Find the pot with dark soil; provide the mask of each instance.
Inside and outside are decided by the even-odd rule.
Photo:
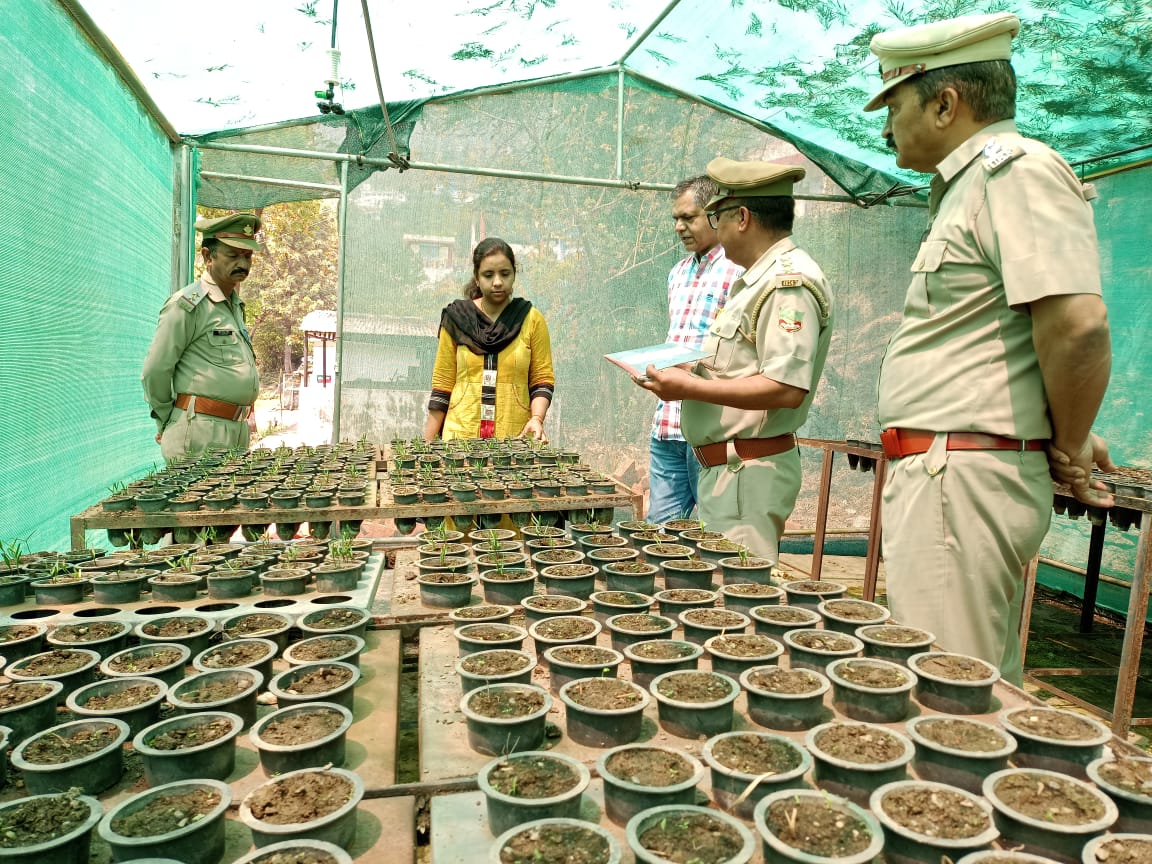
[[[498,757],[481,768],[477,776],[479,787],[486,800],[487,826],[492,835],[497,836],[517,826],[534,820],[552,818],[579,818],[582,795],[590,782],[590,772],[580,761],[559,753],[531,751],[513,755]]]
[[[138,570],[134,571],[120,571],[100,573],[92,576],[90,583],[92,588],[94,601],[101,604],[120,605],[138,601],[148,579],[159,574],[159,571],[149,570]]]
[[[647,563],[661,567],[665,561],[676,559],[689,559],[697,553],[692,547],[674,542],[659,542],[644,545],[640,547],[641,558]]]
[[[833,721],[813,728],[805,736],[805,745],[814,758],[814,781],[819,788],[866,806],[873,791],[885,784],[907,779],[906,770],[914,755],[914,745],[906,736],[877,724]]]
[[[242,729],[247,729],[256,718],[256,698],[263,681],[261,674],[253,669],[235,668],[196,674],[185,679],[171,688],[168,695],[168,701],[180,715],[206,711],[228,712],[236,714],[243,719]]]
[[[101,657],[96,651],[80,648],[74,649],[56,649],[29,656],[9,664],[5,670],[5,675],[10,679],[16,681],[55,680],[62,684],[64,699],[70,693],[92,682]]]
[[[739,680],[746,693],[749,717],[760,726],[783,731],[796,731],[813,728],[831,718],[831,712],[824,705],[824,696],[830,689],[830,681],[822,674],[808,669],[784,669],[771,665],[751,668],[740,673]]]
[[[522,649],[524,639],[528,637],[528,632],[522,627],[505,622],[485,623],[466,624],[455,629],[454,634],[458,644],[458,656],[462,658],[473,653],[497,649],[517,651]]]
[[[194,615],[179,615],[162,617],[140,623],[133,629],[142,644],[159,642],[185,645],[189,650],[191,656],[197,655],[207,647],[215,627],[214,621],[206,617]]]
[[[740,692],[739,684],[728,676],[713,672],[697,671],[672,671],[658,676],[651,681],[650,689],[657,702],[659,723],[664,730],[675,736],[694,739],[702,735],[707,737],[731,730],[734,719],[734,702]]]
[[[199,672],[210,672],[241,668],[252,669],[262,676],[262,688],[265,688],[273,673],[273,662],[279,650],[277,644],[269,639],[251,637],[231,640],[206,649],[192,660],[193,667]]]
[[[291,838],[305,838],[322,840],[347,849],[355,839],[357,807],[364,794],[364,784],[355,772],[339,768],[307,768],[280,775],[253,789],[240,803],[239,818],[252,832],[254,845],[261,847]]]
[[[109,620],[66,624],[58,626],[49,632],[46,638],[47,643],[54,648],[83,648],[97,651],[103,660],[126,647],[127,637],[130,631],[129,625],[121,621]]]
[[[533,638],[537,656],[541,657],[548,648],[561,645],[594,645],[603,626],[595,618],[575,615],[573,616],[555,616],[533,623],[528,629],[529,635]]]
[[[995,822],[1002,836],[1001,844],[1070,864],[1078,864],[1084,844],[1108,829],[1118,818],[1117,808],[1108,796],[1086,783],[1052,771],[1029,768],[1011,768],[991,774],[985,778],[982,788],[984,795],[995,809]]]
[[[919,676],[914,695],[922,705],[937,711],[954,714],[985,714],[991,709],[993,685],[1000,679],[1000,671],[990,664],[976,658],[965,655],[945,652],[932,652],[912,655],[908,661],[909,668]]]
[[[142,729],[158,720],[162,702],[167,692],[167,686],[160,679],[144,677],[121,677],[94,682],[69,694],[66,700],[67,707],[78,717],[93,719],[119,719],[128,725],[130,735],[134,735]]]
[[[610,617],[622,614],[647,613],[655,603],[654,598],[648,595],[635,592],[614,590],[595,591],[590,597],[596,619],[604,625]]]
[[[767,559],[746,555],[720,558],[718,562],[721,572],[723,585],[747,584],[771,585],[775,565]]]
[[[286,615],[268,612],[250,612],[224,619],[221,629],[223,638],[227,640],[258,638],[272,641],[277,647],[277,655],[282,654],[288,643],[292,619]]]
[[[849,635],[854,635],[857,627],[882,624],[890,618],[889,610],[878,604],[862,600],[844,598],[824,600],[817,604],[816,611],[824,618],[824,629]]]
[[[96,795],[115,784],[123,773],[123,745],[129,733],[127,723],[114,719],[82,719],[54,726],[23,741],[11,753],[11,766],[22,771],[25,787],[33,795],[67,791],[75,787],[86,793]]]
[[[631,681],[650,690],[652,681],[664,672],[687,670],[696,670],[704,649],[701,646],[684,641],[661,638],[650,639],[625,645],[622,651],[629,661],[631,670]]]
[[[679,613],[690,609],[714,607],[719,596],[717,592],[703,589],[668,589],[657,592],[654,596],[658,604],[659,614],[679,622]]]
[[[110,678],[124,678],[147,677],[159,680],[168,688],[183,680],[186,662],[190,656],[188,646],[173,643],[146,643],[135,647],[125,649],[110,656],[99,665],[100,672]]]
[[[421,601],[424,605],[439,608],[457,608],[469,605],[473,589],[478,581],[477,575],[451,570],[428,570],[417,577]],[[458,560],[467,562],[467,558]]]
[[[605,580],[607,591],[624,591],[650,595],[654,592],[656,575],[660,572],[657,566],[637,560],[619,561],[601,565],[600,570]]]
[[[249,596],[252,592],[253,585],[258,576],[255,570],[238,568],[227,568],[214,570],[206,575],[207,596],[212,599],[223,600],[243,598]]]
[[[533,594],[536,586],[536,576],[533,570],[524,568],[511,567],[507,568],[484,569],[479,575],[485,604],[505,604],[509,606],[517,606],[527,597]]]
[[[1152,834],[1152,759],[1118,756],[1114,759],[1102,758],[1089,763],[1086,770],[1088,777],[1114,801],[1118,808],[1119,818],[1113,827],[1116,831],[1133,833]]]
[[[855,634],[864,644],[864,656],[889,660],[907,666],[909,659],[915,654],[929,651],[935,640],[935,635],[920,629],[887,623],[879,625],[867,625],[857,628]]]
[[[614,650],[624,651],[628,646],[655,639],[670,638],[676,627],[676,622],[669,618],[644,612],[633,612],[613,615],[606,619],[604,625],[610,634],[611,644]]]
[[[616,678],[619,666],[623,661],[624,657],[622,653],[614,649],[598,647],[594,645],[559,645],[550,647],[544,651],[544,659],[549,671],[549,686],[552,694],[558,694],[561,687],[571,681],[592,678]]]
[[[714,636],[740,634],[745,632],[751,622],[748,616],[730,610],[710,608],[687,609],[679,613],[678,618],[683,627],[685,641],[702,645]]]
[[[146,783],[153,788],[181,780],[201,779],[224,780],[234,771],[237,739],[244,722],[239,715],[230,712],[209,710],[167,718],[140,731],[133,740],[134,749],[141,756]]]
[[[195,600],[198,595],[200,583],[202,577],[196,574],[173,572],[169,571],[161,573],[148,579],[146,583],[150,586],[153,602],[179,602]],[[205,568],[205,575],[209,569]]]
[[[685,751],[651,744],[628,744],[608,750],[601,754],[596,763],[597,772],[603,781],[605,813],[614,824],[624,826],[638,813],[656,806],[694,804],[696,788],[705,776],[705,767],[699,760]]]
[[[768,795],[755,807],[754,822],[762,841],[762,851],[766,864],[870,864],[877,859],[884,845],[884,836],[880,825],[872,814],[847,799],[820,791],[802,790],[782,790]]]
[[[773,585],[748,582],[724,584],[719,590],[720,595],[725,609],[751,616],[751,609],[761,606],[778,604],[783,595],[783,590]]]
[[[455,661],[455,669],[460,677],[462,692],[467,693],[477,688],[499,683],[529,684],[537,662],[533,654],[521,650],[491,649],[476,652],[460,657]]]
[[[237,860],[236,864],[352,864],[352,859],[348,852],[333,844],[316,840],[299,839],[279,842],[257,849]]]
[[[543,567],[539,572],[539,578],[548,594],[587,600],[595,588],[595,578],[599,569],[594,565],[582,563],[572,563],[570,564],[556,564]]]
[[[624,545],[601,548],[594,548],[587,551],[584,563],[598,567],[597,579],[605,581],[608,577],[603,568],[613,564],[633,563],[641,564],[638,551]],[[622,544],[627,543],[621,538],[615,538]]]
[[[833,703],[837,710],[850,719],[874,723],[893,723],[906,719],[911,707],[911,693],[917,677],[905,667],[886,660],[849,658],[831,662],[827,666],[826,673],[832,683]]]
[[[33,734],[52,725],[55,721],[58,705],[62,698],[64,688],[62,682],[49,680],[17,682],[0,685],[0,723],[9,730],[5,743],[6,747],[14,746]]]
[[[12,864],[88,864],[90,858],[91,832],[104,813],[101,804],[93,797],[67,792],[63,794],[36,795],[20,798],[0,804],[0,857]]]
[[[479,623],[488,623],[509,622],[515,610],[512,606],[497,604],[482,603],[477,605],[458,608],[448,613],[448,617],[458,627],[466,624]]]
[[[0,653],[9,663],[43,652],[47,630],[46,625],[39,623],[20,623],[0,626]]]
[[[994,825],[992,807],[981,796],[939,783],[920,780],[892,782],[878,788],[870,795],[870,809],[880,822],[885,834],[884,855],[889,864],[936,864],[946,858],[953,861],[966,853],[988,849],[1000,833]]]
[[[294,597],[305,593],[312,579],[311,570],[300,567],[293,568],[280,570],[270,569],[259,576],[260,585],[264,595],[268,597]]]
[[[847,586],[833,582],[813,580],[796,580],[782,585],[789,606],[804,608],[816,611],[819,604],[825,600],[843,597],[847,591]]]
[[[702,559],[717,564],[724,559],[733,557],[738,558],[742,556],[747,557],[751,555],[751,549],[745,545],[728,539],[715,539],[713,540],[701,540],[696,543],[696,550]]]
[[[633,742],[640,737],[643,724],[643,713],[650,700],[648,693],[638,684],[610,677],[585,678],[568,682],[559,689],[559,697],[566,707],[566,730],[569,738],[582,745],[593,747],[614,747]]]
[[[760,666],[773,665],[784,650],[782,645],[769,637],[757,634],[738,634],[712,636],[703,643],[704,650],[711,657],[711,669],[737,679],[745,670]]]
[[[488,755],[497,756],[537,749],[544,742],[546,717],[552,706],[552,697],[543,689],[533,685],[502,683],[478,688],[464,694],[460,702],[460,709],[466,718],[468,741],[474,751]]]
[[[626,827],[627,842],[637,861],[646,864],[662,864],[680,859],[718,864],[744,864],[751,860],[756,848],[755,837],[740,821],[722,812],[694,805],[671,805],[657,807],[634,816]]]
[[[111,846],[114,861],[126,861],[153,858],[171,858],[186,864],[217,864],[225,852],[225,813],[232,799],[232,791],[226,783],[210,779],[191,779],[173,782],[141,792],[119,803],[101,819],[98,828],[99,836]]]
[[[696,558],[672,558],[658,562],[663,574],[665,589],[693,589],[712,590],[718,564]]]
[[[305,636],[321,635],[339,632],[364,637],[372,616],[364,609],[340,606],[307,613],[299,619],[297,626]]]
[[[269,692],[276,696],[279,707],[323,701],[341,705],[351,711],[353,707],[355,688],[362,676],[359,668],[349,663],[337,661],[326,661],[299,665],[273,676],[268,686]]]
[[[1145,864],[1152,859],[1152,836],[1135,833],[1115,833],[1097,837],[1087,843],[1082,855],[1083,864]]]
[[[321,767],[325,765],[343,766],[346,753],[346,734],[353,721],[352,711],[343,706],[325,701],[283,707],[258,720],[249,732],[249,740],[258,751],[263,771],[270,777],[298,769]]]
[[[1001,724],[1016,740],[1018,746],[1012,762],[1018,767],[1046,769],[1086,779],[1086,765],[1102,757],[1104,745],[1111,740],[1111,730],[1098,721],[1071,711],[1039,706],[1004,710],[999,715]]]
[[[701,756],[709,767],[713,797],[719,808],[751,821],[756,804],[765,796],[781,789],[804,788],[804,776],[811,766],[811,757],[803,747],[784,737],[768,733],[735,731],[723,733],[706,740]]]
[[[984,778],[994,772],[1008,768],[1008,760],[1017,748],[1015,739],[1004,730],[990,724],[962,718],[927,715],[911,718],[905,726],[916,747],[916,754],[912,764],[917,776],[922,779],[948,784],[980,795]]]
[[[595,824],[578,819],[552,818],[531,821],[512,828],[497,837],[490,849],[486,864],[519,864],[523,862],[540,862],[546,864],[553,862],[578,861],[582,864],[621,864],[622,850],[616,839],[605,829]]]
[[[292,667],[307,663],[339,661],[359,666],[359,658],[365,646],[365,642],[362,638],[350,635],[334,634],[303,639],[290,645],[284,652],[283,657]]]
[[[782,641],[785,634],[793,630],[812,629],[822,620],[816,610],[776,605],[772,603],[753,607],[748,615],[753,619],[755,632]]]
[[[548,594],[540,594],[527,597],[521,603],[527,625],[551,616],[562,615],[578,615],[588,608],[588,602],[577,598]]]
[[[808,629],[798,629],[786,632],[783,637],[783,641],[788,650],[790,667],[794,669],[803,668],[825,673],[828,665],[834,660],[859,657],[864,644],[856,637],[824,630]]]
[[[31,583],[37,605],[68,605],[82,603],[90,583],[91,577],[82,575],[79,570],[72,572],[40,579],[34,579]]]

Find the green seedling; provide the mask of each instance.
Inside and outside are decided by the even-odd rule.
[[[2,559],[7,569],[16,569],[20,562],[20,559],[29,551],[28,542],[31,535],[29,537],[21,538],[14,538],[10,540],[0,540],[0,559]]]

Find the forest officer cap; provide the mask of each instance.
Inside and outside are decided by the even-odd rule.
[[[879,59],[882,82],[881,88],[864,107],[864,111],[874,111],[884,106],[883,98],[886,93],[910,77],[934,69],[968,63],[1010,59],[1012,38],[1020,31],[1020,20],[1010,12],[984,15],[964,16],[937,22],[879,33],[871,40],[870,49]]]
[[[195,228],[202,233],[202,240],[214,239],[233,247],[260,252],[264,252],[264,246],[254,237],[263,225],[260,218],[251,213],[236,213],[212,219],[201,219],[196,221]]]
[[[760,161],[737,161],[723,157],[717,157],[708,163],[706,170],[708,176],[718,185],[718,192],[705,206],[705,210],[711,209],[724,199],[731,198],[774,197],[793,196],[793,184],[805,176],[805,169],[801,166]]]

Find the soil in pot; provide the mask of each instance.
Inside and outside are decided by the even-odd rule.
[[[489,831],[497,836],[518,825],[540,818],[579,818],[581,793],[589,781],[588,772],[570,758],[536,752],[499,757],[480,771],[480,786],[486,797]]]
[[[864,644],[864,656],[890,660],[906,665],[912,655],[927,651],[935,640],[934,634],[915,628],[886,623],[878,625],[866,625],[857,629],[855,634]]]
[[[753,667],[774,664],[776,660],[783,652],[783,646],[771,638],[760,634],[715,635],[704,642],[704,648],[711,657],[712,670],[738,678],[745,670]]]
[[[550,673],[550,689],[556,694],[562,686],[570,681],[587,678],[616,677],[618,668],[624,656],[616,650],[598,647],[593,645],[566,645],[550,647],[545,653]]]
[[[235,769],[236,742],[243,720],[236,714],[214,711],[206,711],[168,718],[139,732],[132,743],[142,759],[145,777],[149,786],[155,787],[178,781],[201,779],[225,780]]]
[[[913,654],[908,660],[908,665],[919,676],[915,691],[916,698],[925,706],[943,712],[955,714],[986,714],[991,708],[993,686],[999,678],[999,670],[981,660],[961,654],[937,652],[929,653]]]
[[[718,805],[727,812],[733,812],[741,818],[751,819],[756,805],[766,795],[782,789],[803,787],[803,776],[811,765],[811,758],[801,746],[782,737],[765,733],[743,732],[730,732],[713,737],[706,742],[703,753],[704,758],[711,768],[712,794]]]
[[[337,661],[302,665],[276,676],[269,686],[285,704],[289,695],[294,703],[306,701],[332,701],[352,710],[354,689],[350,684],[354,685],[358,677],[358,670],[349,664]]]
[[[872,861],[884,845],[879,825],[867,813],[843,799],[818,793],[798,793],[785,791],[768,796],[756,808],[756,823],[766,841],[769,834],[777,843],[766,844],[765,851],[780,844],[792,851],[788,857],[793,860],[810,862],[843,861],[858,864]]]
[[[96,824],[103,812],[100,804],[93,798],[76,794],[74,790],[63,794],[35,796],[20,800],[0,809],[0,844],[1,856],[23,862],[39,861],[46,862],[87,862],[91,828]],[[28,847],[38,847],[58,841],[65,842],[65,838],[75,832],[84,837],[73,849],[62,846],[44,848],[33,852]]]
[[[99,621],[90,623],[79,623],[62,625],[51,631],[47,638],[48,643],[59,646],[71,646],[95,649],[105,658],[122,649],[129,630],[128,624],[117,621]]]
[[[344,765],[346,753],[346,732],[352,721],[352,713],[347,709],[331,703],[317,702],[283,708],[264,718],[255,725],[249,735],[250,740],[259,752],[261,764],[266,774],[271,776],[301,768]]]
[[[1098,838],[1090,843],[1084,854],[1085,864],[1146,864],[1152,860],[1152,837],[1145,835],[1122,834]]]
[[[612,747],[630,743],[640,737],[643,721],[643,712],[649,701],[649,696],[636,684],[614,678],[586,678],[567,683],[560,691],[560,697],[566,706],[567,736],[577,743],[593,747]]]
[[[659,676],[652,681],[651,689],[658,702],[658,717],[661,728],[678,737],[695,738],[702,734],[708,737],[731,730],[734,719],[734,701],[741,691],[736,681],[720,673],[697,671],[672,671]]]
[[[624,826],[636,814],[651,807],[669,804],[694,804],[696,787],[703,778],[705,771],[704,766],[693,756],[686,752],[668,747],[635,744],[615,748],[602,754],[597,761],[597,769],[604,782],[605,811],[611,821]]]
[[[455,609],[449,614],[449,618],[458,623],[503,621],[511,617],[513,610],[510,606],[494,604],[484,604],[480,605]]]
[[[1121,757],[1111,760],[1099,759],[1090,764],[1087,769],[1088,776],[1113,799],[1117,806],[1120,814],[1114,829],[1118,831],[1135,833],[1152,834],[1152,759]]]
[[[465,625],[454,632],[458,642],[458,652],[461,657],[480,651],[489,650],[496,647],[519,650],[526,635],[524,629],[515,625],[500,623],[482,623]]]
[[[632,682],[647,688],[656,677],[664,672],[685,669],[696,669],[703,649],[696,644],[677,640],[663,639],[651,639],[624,646],[623,652],[630,662]]]
[[[496,853],[490,860],[502,864],[520,864],[525,861],[534,864],[611,864],[620,860],[619,845],[605,830],[591,823],[565,818],[533,820],[513,828],[495,840]]]
[[[650,814],[640,814],[631,821],[628,827],[629,844],[640,860],[651,862],[699,862],[703,864],[729,864],[733,862],[748,862],[753,850],[753,838],[748,830],[731,818],[702,807],[687,806],[660,808]]]
[[[95,795],[112,786],[123,774],[123,755],[121,746],[128,736],[128,725],[116,719],[81,719],[52,727],[39,733],[16,747],[11,754],[12,766],[24,771],[24,784],[32,795],[67,791],[72,787],[78,787],[84,792]]]
[[[1035,707],[1004,711],[1001,716],[1002,726],[1017,739],[1018,749],[1012,760],[1017,766],[1053,770],[1085,779],[1087,764],[1101,757],[1104,745],[1111,737],[1111,731],[1102,724],[1066,710]]]
[[[815,610],[820,603],[825,600],[843,596],[848,589],[845,585],[826,581],[800,580],[786,583],[782,586],[787,596],[789,605]]]
[[[775,586],[755,583],[736,583],[723,586],[720,591],[725,608],[745,614],[750,614],[751,609],[759,606],[776,604],[783,595],[782,589]]]
[[[225,638],[229,640],[256,637],[273,639],[282,651],[287,639],[286,633],[291,624],[291,620],[285,616],[269,613],[251,613],[228,620],[225,624],[222,631]],[[277,638],[284,633],[284,644]]]
[[[538,749],[545,736],[545,716],[552,706],[552,697],[544,690],[536,686],[500,683],[475,689],[463,696],[460,705],[466,719],[469,746],[478,752],[493,756]]]
[[[363,638],[370,617],[368,613],[362,609],[348,608],[335,608],[306,614],[300,621],[299,626],[302,631],[311,633],[328,632],[350,632]]]
[[[921,781],[903,781],[878,788],[870,798],[871,808],[881,821],[887,837],[885,848],[887,858],[895,864],[912,863],[946,857],[952,860],[967,852],[987,849],[998,834],[993,823],[991,807],[979,796],[951,788],[946,785]]]
[[[254,789],[244,800],[241,813],[246,809],[253,819],[270,826],[306,826],[311,823],[321,822],[335,814],[356,798],[357,790],[351,778],[338,770],[304,770],[287,774]],[[355,835],[354,815],[348,828],[334,828],[339,838],[321,837],[342,846],[347,846]],[[254,840],[258,846],[279,838],[272,834],[261,836],[258,826],[254,831]]]
[[[925,780],[945,783],[980,795],[983,780],[988,774],[1007,768],[1009,756],[1016,750],[1015,740],[1000,728],[984,723],[958,718],[927,715],[908,720],[907,728],[916,745],[916,754],[913,763],[917,776]]]
[[[911,692],[916,677],[905,668],[893,662],[876,659],[849,659],[834,661],[827,666],[827,673],[832,682],[834,706],[849,719],[878,723],[889,723],[903,720],[909,713]]]
[[[221,792],[208,788],[191,787],[185,790],[175,789],[166,794],[157,795],[142,806],[112,819],[110,827],[115,834],[129,838],[142,838],[159,837],[179,830],[204,818],[220,807],[222,800]]]
[[[364,643],[361,638],[344,635],[332,635],[311,638],[294,643],[287,651],[286,659],[293,664],[323,662],[333,660],[344,660],[356,664],[356,659],[346,659],[363,649]]]
[[[992,774],[984,780],[983,792],[997,810],[997,823],[1002,835],[1001,843],[1011,848],[1022,846],[1022,851],[1048,856],[1060,861],[1077,862],[1085,841],[1104,831],[1118,817],[1115,807],[1106,796],[1084,782],[1050,771],[1035,769],[1008,769]]]
[[[900,734],[875,724],[865,723],[833,722],[812,729],[806,737],[805,743],[814,758],[814,777],[818,787],[845,797],[862,806],[866,806],[872,792],[884,784],[906,779],[906,766],[914,754],[912,742]]]
[[[462,668],[474,675],[495,677],[522,671],[532,665],[532,658],[523,652],[497,649],[488,651],[478,652],[467,656],[460,661]]]

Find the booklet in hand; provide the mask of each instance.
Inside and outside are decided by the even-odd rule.
[[[707,356],[705,352],[681,343],[670,342],[603,355],[605,359],[622,368],[634,377],[645,378],[644,372],[650,364],[658,370],[686,363],[694,362]]]

